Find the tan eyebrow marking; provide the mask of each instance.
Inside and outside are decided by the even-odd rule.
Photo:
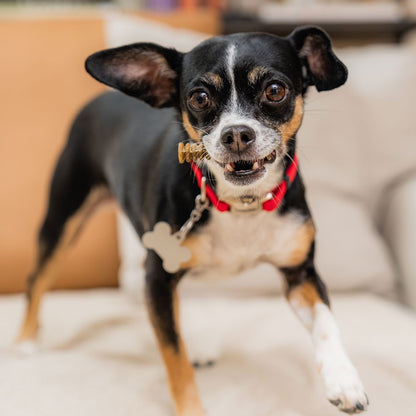
[[[249,72],[247,77],[250,84],[254,85],[258,80],[268,72],[267,68],[261,66],[257,66],[259,67],[256,67]]]
[[[204,81],[212,85],[218,90],[222,88],[223,86],[223,80],[220,75],[212,72],[207,72],[202,79]]]
[[[287,142],[291,137],[293,137],[298,130],[301,124],[303,118],[304,106],[303,99],[301,95],[296,97],[294,113],[290,120],[281,126],[279,130],[281,133],[283,142]]]
[[[182,112],[183,124],[183,125],[188,134],[193,140],[198,142],[199,141],[201,140],[200,135],[197,131],[191,124],[189,120],[188,114],[184,111]]]

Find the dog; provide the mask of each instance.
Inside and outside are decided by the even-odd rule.
[[[286,297],[303,324],[310,330],[316,350],[317,364],[330,402],[346,413],[358,413],[368,408],[368,399],[358,374],[343,348],[338,329],[330,310],[327,291],[314,266],[315,229],[305,197],[305,191],[296,156],[296,134],[301,124],[306,90],[313,85],[319,92],[336,88],[346,83],[347,69],[334,53],[328,35],[318,27],[300,27],[284,38],[262,33],[226,35],[207,39],[186,54],[151,43],[139,43],[97,52],[86,59],[86,70],[95,79],[118,90],[104,93],[85,106],[75,120],[53,176],[47,213],[40,229],[37,265],[29,278],[27,312],[18,340],[23,345],[35,341],[38,325],[38,314],[42,295],[52,284],[59,259],[78,234],[90,214],[109,197],[114,198],[148,248],[145,262],[147,307],[165,366],[177,416],[205,416],[195,382],[194,373],[179,329],[177,285],[186,274],[198,275],[208,271],[218,276],[238,272],[261,262],[269,262],[284,275]],[[180,142],[183,150],[182,159],[191,163],[179,163],[177,153]]]

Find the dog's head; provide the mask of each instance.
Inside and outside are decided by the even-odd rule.
[[[145,101],[155,107],[173,106],[179,108],[185,128],[192,141],[202,141],[211,158],[206,163],[218,182],[235,194],[258,193],[272,189],[278,180],[280,163],[301,124],[303,113],[303,96],[308,86],[314,85],[318,91],[334,89],[344,84],[347,78],[347,69],[333,53],[330,40],[324,31],[315,27],[304,27],[296,30],[286,38],[265,34],[239,34],[209,39],[185,54],[153,44],[141,43],[103,51],[90,56],[86,62],[86,69],[94,77],[104,83]]]

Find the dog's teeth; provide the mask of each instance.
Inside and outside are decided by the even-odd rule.
[[[252,169],[252,170],[256,170],[259,169],[259,164],[257,161],[253,164]]]
[[[268,155],[266,158],[269,162],[271,160],[273,156],[272,155],[273,154]]]
[[[226,169],[231,172],[235,171],[234,170],[233,166],[230,165],[232,164],[226,164]]]

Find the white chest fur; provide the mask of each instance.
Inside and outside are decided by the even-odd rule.
[[[210,276],[220,277],[233,275],[260,262],[269,262],[278,267],[297,265],[307,256],[314,233],[313,226],[310,220],[297,213],[291,213],[281,216],[274,212],[259,211],[255,212],[228,212],[222,213],[212,209],[209,224],[200,228],[183,243],[192,251],[192,259],[188,266],[192,268],[189,275],[198,276],[205,275],[208,271]]]

